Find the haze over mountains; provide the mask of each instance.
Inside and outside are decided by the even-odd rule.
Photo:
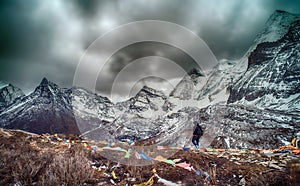
[[[169,145],[190,146],[191,131],[195,123],[201,123],[204,128],[204,135],[201,139],[201,145],[228,148],[266,148],[277,147],[286,143],[300,130],[300,90],[299,86],[300,76],[300,16],[277,10],[269,19],[264,29],[258,35],[253,44],[243,58],[237,61],[223,60],[205,77],[201,73],[200,69],[194,69],[183,78],[169,95],[149,87],[143,87],[135,96],[124,102],[114,103],[107,98],[78,87],[68,89],[62,88],[45,78],[41,82],[33,92],[27,96],[18,88],[12,85],[2,85],[0,92],[0,127],[12,129],[19,129],[40,134],[45,133],[54,133],[79,134],[97,140],[139,140],[153,138],[158,144]]]

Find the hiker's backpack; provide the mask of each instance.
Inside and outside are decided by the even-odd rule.
[[[193,134],[196,135],[202,136],[203,135],[203,131],[200,125],[197,125],[195,129]]]

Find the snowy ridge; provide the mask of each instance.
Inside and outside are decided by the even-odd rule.
[[[265,27],[261,33],[259,34],[258,35],[254,41],[254,43],[259,44],[259,43],[268,42],[273,42],[278,40],[287,33],[289,28],[292,23],[298,20],[300,20],[299,14],[292,14],[284,11],[278,10],[276,10],[270,17],[267,22]]]
[[[2,81],[0,81],[0,89],[4,88],[4,87],[8,86],[8,84]]]
[[[114,114],[113,108],[114,104],[106,97],[103,97],[99,95],[93,93],[81,88],[76,88],[74,87],[67,91],[71,100],[73,111],[81,117],[90,117],[92,116],[102,120],[105,120],[111,122],[114,118]]]

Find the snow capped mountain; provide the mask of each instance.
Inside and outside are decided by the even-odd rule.
[[[299,123],[299,95],[300,91],[299,86],[300,75],[299,64],[299,18],[295,15],[280,11],[276,11],[269,20],[265,29],[260,33],[247,54],[240,61],[236,66],[240,65],[244,66],[247,61],[247,68],[237,81],[233,80],[228,101],[229,104],[216,104],[200,110],[199,114],[207,113],[209,119],[201,122],[203,126],[214,126],[214,133],[217,135],[211,145],[217,147],[226,147],[251,148],[255,147],[266,148],[272,148],[281,145],[287,145],[300,129],[297,123]],[[201,121],[200,117],[195,117],[194,119]]]
[[[269,20],[266,27],[257,37],[249,51],[242,59],[237,62],[233,62],[225,60],[219,62],[219,63],[208,76],[200,91],[195,91],[194,97],[201,102],[194,106],[202,108],[191,121],[196,122],[200,122],[205,129],[204,135],[201,139],[201,144],[210,144],[215,147],[236,148],[251,148],[255,147],[266,148],[270,148],[287,144],[300,129],[297,125],[299,122],[299,83],[300,77],[299,64],[299,18],[295,15],[280,11],[276,11]],[[207,115],[208,120],[202,120],[200,115]],[[184,137],[186,128],[179,131]],[[222,101],[227,101],[229,95],[228,103],[235,103],[228,105]],[[200,107],[206,103],[207,108]],[[191,81],[184,81],[191,85]],[[270,42],[277,38],[279,39],[274,42]]]
[[[135,96],[126,101],[122,103],[117,103],[115,109],[119,109],[119,114],[109,128],[109,131],[118,139],[129,139],[133,140],[140,139],[145,139],[155,135],[159,133],[160,124],[154,121],[163,116],[171,109],[167,97],[163,92],[144,86]],[[121,109],[124,112],[120,112]]]
[[[265,27],[257,36],[252,45],[247,52],[243,58],[238,61],[221,60],[219,63],[208,76],[206,83],[200,89],[196,90],[195,95],[195,99],[200,100],[205,103],[206,102],[205,106],[222,102],[227,100],[229,96],[228,92],[232,85],[236,85],[233,87],[239,87],[240,83],[236,83],[241,77],[245,78],[244,74],[246,73],[249,74],[249,77],[255,77],[256,74],[250,74],[248,70],[250,64],[254,61],[256,62],[265,58],[261,55],[254,59],[253,57],[257,52],[257,47],[260,48],[261,44],[267,42],[273,42],[278,40],[282,38],[289,30],[291,25],[295,24],[300,18],[298,15],[288,13],[283,11],[277,10],[270,17],[267,22]],[[296,55],[298,46],[294,45],[289,47],[295,53],[289,55]],[[279,59],[283,62],[280,63],[284,64],[286,60],[294,60],[292,59],[288,59],[283,56]],[[278,41],[278,43],[288,42],[284,45],[289,45],[289,39],[287,37],[284,42],[283,40]],[[265,51],[266,54],[272,53],[276,54],[276,51]],[[280,55],[287,55],[288,51],[282,51]],[[282,48],[276,48],[278,46],[274,46],[275,50],[281,51]],[[293,34],[297,34],[297,27],[295,27]],[[298,73],[294,66],[292,70],[296,74]],[[276,98],[272,100],[270,97],[270,102],[277,102]],[[291,102],[296,102],[294,98],[290,97]],[[277,105],[283,105],[286,100],[283,101]],[[233,94],[228,101],[231,102]],[[258,72],[256,68],[253,72]],[[270,69],[265,69],[265,71],[270,71]],[[266,49],[270,46],[265,46]],[[281,87],[282,90],[286,87]],[[295,43],[296,41],[290,41]],[[296,60],[295,62],[292,64],[296,64]],[[270,59],[265,59],[267,61]],[[282,66],[281,68],[286,68]]]
[[[279,40],[271,42],[265,42],[258,44],[255,50],[248,56],[248,69],[247,71],[238,82],[236,82],[232,88],[228,102],[231,103],[250,105],[262,108],[268,108],[282,110],[290,110],[299,111],[300,105],[300,91],[299,87],[300,73],[300,30],[300,19],[294,15],[285,13],[278,12],[273,15],[271,21],[276,26],[281,25],[276,20],[296,20],[291,22],[287,32],[282,35]],[[268,25],[273,29],[274,25]],[[287,24],[284,24],[284,28],[286,28]]]
[[[58,132],[79,134],[98,127],[102,124],[111,122],[115,119],[114,104],[106,98],[80,88],[63,89],[45,78],[43,78],[40,84],[33,93],[25,97],[18,99],[12,104],[5,108],[0,114],[0,126],[7,128],[16,128],[38,133],[53,133]]]
[[[16,99],[20,99],[26,95],[22,92],[22,90],[17,87],[14,86],[10,84],[1,84],[0,95],[0,111],[6,107],[8,105],[12,104]]]
[[[130,99],[130,103],[128,112],[131,114],[135,115],[142,118],[155,118],[155,117],[163,115],[168,109],[169,108],[165,107],[165,103],[167,100],[167,96],[162,92],[151,88],[146,86],[144,86],[136,95],[136,96]]]
[[[196,100],[201,100],[207,98],[208,98],[210,103],[212,102],[217,103],[213,101],[219,98],[219,102],[224,101],[226,101],[229,95],[228,90],[227,91],[228,86],[232,84],[235,77],[238,77],[239,74],[234,71],[233,70],[236,64],[237,63],[233,61],[221,60],[218,64],[209,75],[206,82],[203,87],[199,90],[195,92],[195,96]]]
[[[184,107],[192,107],[203,108],[215,103],[226,102],[229,96],[229,90],[233,83],[237,81],[241,75],[243,75],[244,71],[241,71],[240,64],[235,61],[222,60],[205,76],[201,73],[199,69],[195,69],[190,72],[182,79],[171,93],[169,99],[172,104],[173,102],[174,107],[173,111],[177,111]]]
[[[185,75],[181,81],[177,84],[173,90],[169,95],[169,100],[168,98],[169,103],[169,107],[170,107],[172,112],[176,112],[185,107],[195,107],[202,108],[200,107],[204,105],[199,105],[199,102],[195,101],[195,92],[201,89],[205,84],[207,80],[207,77],[202,73],[200,69],[195,69],[195,68]]]
[[[36,133],[52,133],[64,131],[66,133],[73,133],[77,134],[78,132],[77,126],[67,97],[61,89],[55,84],[51,82],[44,78],[40,84],[35,90],[34,92],[27,96],[17,100],[14,104],[9,105],[6,109],[1,112],[0,117],[0,123],[2,127],[13,129],[20,129]]]
[[[168,96],[158,90],[145,86],[133,97],[126,101],[114,104],[107,98],[81,88],[74,87],[69,89],[64,89],[44,78],[39,86],[30,95],[25,96],[19,88],[8,85],[0,89],[0,103],[3,108],[0,112],[0,126],[6,128],[20,129],[36,133],[75,133],[92,139],[112,141],[128,139],[135,140],[154,139],[156,143],[163,145],[186,146],[191,146],[190,139],[195,123],[201,123],[204,129],[204,135],[201,139],[201,145],[206,146],[232,148],[271,148],[286,144],[300,129],[297,125],[300,121],[299,115],[300,93],[299,85],[300,75],[300,20],[298,16],[277,10],[269,19],[265,28],[257,37],[253,44],[243,58],[237,61],[227,60],[221,60],[205,77],[200,69],[193,69],[182,79]]]

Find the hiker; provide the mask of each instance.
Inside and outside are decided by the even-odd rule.
[[[193,135],[192,142],[198,150],[199,147],[199,141],[202,135],[203,135],[203,131],[200,125],[199,126],[198,122],[194,130]]]

